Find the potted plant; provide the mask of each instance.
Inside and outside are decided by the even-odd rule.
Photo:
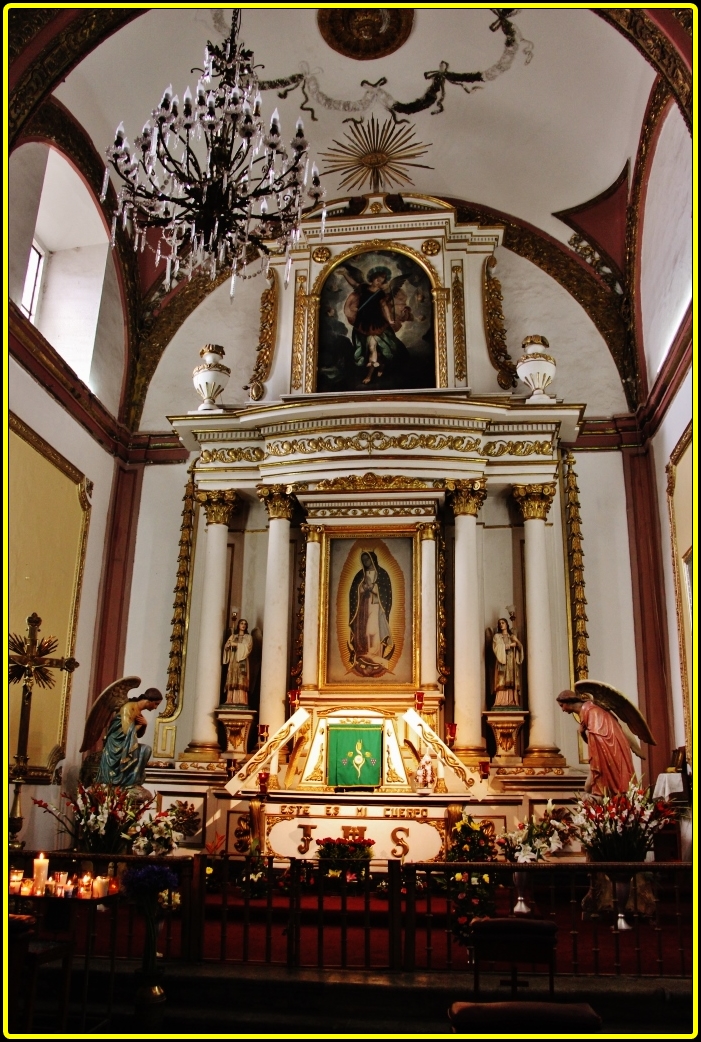
[[[328,879],[343,880],[353,883],[358,881],[362,876],[363,869],[368,866],[373,855],[374,839],[358,839],[332,838],[328,837],[316,840],[317,850],[316,855],[321,873]]]
[[[452,924],[452,932],[459,944],[467,945],[471,944],[470,933],[473,918],[493,916],[496,910],[495,901],[496,878],[492,873],[481,870],[459,870],[449,875],[449,884],[455,908],[455,914]],[[483,862],[496,860],[494,841],[481,824],[477,822],[464,809],[462,819],[453,827],[450,848],[446,856],[446,861],[471,862]]]

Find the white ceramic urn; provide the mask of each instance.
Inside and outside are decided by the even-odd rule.
[[[193,381],[195,389],[203,400],[198,411],[211,411],[219,408],[216,403],[216,398],[223,392],[230,378],[231,370],[221,362],[226,352],[221,345],[207,344],[199,351],[203,362],[193,370]]]
[[[518,377],[533,391],[525,402],[535,405],[548,403],[553,400],[544,392],[554,378],[556,371],[556,363],[554,358],[548,353],[549,343],[546,337],[538,335],[532,335],[525,338],[522,345],[524,353],[516,362]]]

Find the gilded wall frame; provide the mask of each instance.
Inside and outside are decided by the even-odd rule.
[[[689,764],[693,766],[693,738],[691,701],[688,664],[690,657],[693,661],[693,650],[691,630],[692,608],[689,585],[684,574],[693,551],[693,545],[679,545],[678,534],[677,511],[675,507],[675,495],[678,491],[677,486],[677,469],[686,452],[691,450],[693,427],[690,421],[672,452],[666,468],[667,476],[667,502],[670,530],[672,564],[682,692],[686,754]]]
[[[11,411],[9,417],[9,430],[67,480],[66,501],[69,506],[73,494],[76,501],[70,517],[65,519],[69,527],[61,531],[47,499],[52,493],[48,488],[30,487],[24,513],[36,519],[36,530],[26,531],[22,524],[22,537],[28,541],[27,547],[16,545],[10,561],[11,569],[22,567],[23,557],[32,562],[31,539],[39,540],[35,543],[61,566],[55,580],[58,587],[65,586],[56,598],[56,610],[45,611],[48,598],[41,595],[42,584],[51,581],[53,575],[44,574],[37,562],[37,575],[26,598],[24,588],[13,613],[13,584],[10,576],[10,607],[11,627],[21,635],[25,633],[24,616],[35,610],[43,620],[40,636],[59,635],[58,656],[74,657],[91,510],[92,482],[60,453]],[[48,689],[34,688],[29,740],[29,781],[40,784],[50,784],[57,765],[65,756],[72,685],[72,672],[53,672],[56,686]],[[10,688],[10,730],[19,713],[19,686]],[[21,496],[10,498],[10,532],[14,513],[18,520],[22,515]],[[44,729],[36,723],[46,724],[47,714],[57,720]],[[54,710],[54,699],[58,699],[58,709]]]
[[[293,348],[293,369],[291,385],[294,390],[303,381],[303,393],[314,393],[316,389],[316,378],[318,358],[319,318],[321,291],[328,277],[341,263],[361,254],[374,251],[387,251],[396,252],[412,259],[426,274],[430,283],[434,310],[436,387],[448,387],[447,312],[450,290],[444,287],[439,273],[423,254],[404,244],[393,240],[372,239],[348,248],[330,259],[319,273],[309,294],[304,293],[302,286],[295,296],[295,311],[293,327],[297,334]],[[305,358],[302,381],[300,377],[301,332],[306,318]]]
[[[418,687],[420,673],[420,550],[418,533],[413,525],[371,527],[333,527],[322,532],[319,655],[319,689],[321,693],[347,694],[373,693],[380,701],[383,693],[413,692]],[[374,622],[363,623],[363,605],[373,597],[377,599],[370,610]],[[375,587],[371,598],[365,578],[377,572]],[[368,644],[363,645],[363,636],[375,627]],[[371,562],[368,568],[363,555],[370,555]],[[373,638],[378,632],[382,650]],[[387,599],[388,586],[391,597],[389,611]]]

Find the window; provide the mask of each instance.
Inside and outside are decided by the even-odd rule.
[[[34,240],[31,247],[21,304],[21,309],[30,321],[34,322],[36,314],[44,262],[44,252]]]

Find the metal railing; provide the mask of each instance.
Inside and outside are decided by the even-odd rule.
[[[558,974],[690,977],[692,970],[693,880],[691,863],[599,863],[552,861],[533,864],[436,862],[404,864],[394,861],[351,862],[320,866],[319,861],[203,854],[163,858],[86,854],[62,851],[50,853],[51,871],[79,872],[86,861],[92,862],[94,874],[107,874],[108,865],[165,864],[179,876],[178,889],[164,902],[159,947],[165,959],[396,971],[466,969],[470,964],[469,934],[465,926],[465,891],[471,878],[486,874],[490,880],[496,916],[511,916],[519,898],[526,903],[533,917],[550,919],[558,925],[557,966]],[[114,942],[116,958],[139,958],[143,951],[144,923],[136,905],[123,899],[117,907],[117,928],[110,932],[97,921],[94,954],[113,954],[105,949]],[[11,862],[31,876],[33,851],[11,855]],[[54,904],[80,906],[80,900],[58,901]]]

